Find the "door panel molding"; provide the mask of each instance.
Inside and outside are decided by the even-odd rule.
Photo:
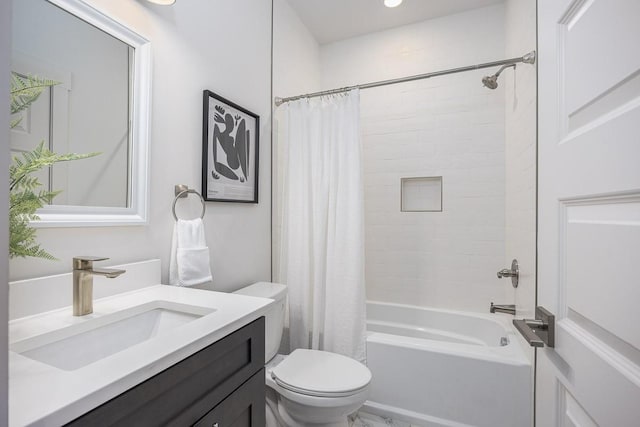
[[[539,93],[538,124],[539,139],[538,248],[538,303],[557,315],[555,348],[537,350],[536,381],[536,418],[538,426],[637,426],[640,414],[640,313],[637,307],[640,295],[636,270],[640,260],[640,55],[634,55],[640,35],[640,2],[636,0],[539,0],[538,5]]]

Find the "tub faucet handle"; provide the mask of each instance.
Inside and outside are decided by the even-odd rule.
[[[511,269],[505,268],[497,272],[497,278],[511,277],[512,287],[517,288],[519,280],[519,267],[517,259],[512,259]]]
[[[515,274],[512,270],[505,268],[499,271],[498,270],[497,277],[500,278],[507,277],[511,277],[515,276]]]

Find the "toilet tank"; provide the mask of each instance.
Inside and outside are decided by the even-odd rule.
[[[274,299],[276,302],[265,315],[265,363],[269,361],[276,355],[280,345],[284,327],[285,309],[287,290],[286,286],[281,284],[268,282],[258,282],[233,292],[236,294]]]

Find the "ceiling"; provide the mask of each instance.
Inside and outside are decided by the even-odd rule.
[[[319,43],[324,44],[368,33],[379,31],[481,7],[503,2],[503,0],[405,0],[400,6],[393,8],[388,8],[383,5],[383,0],[287,0]]]

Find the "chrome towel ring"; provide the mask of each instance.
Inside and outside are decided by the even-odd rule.
[[[206,209],[205,201],[203,197],[200,193],[193,189],[189,189],[186,185],[176,185],[174,191],[176,195],[172,207],[173,218],[177,221],[178,219],[175,208],[176,208],[176,204],[179,198],[184,198],[188,196],[188,194],[193,194],[197,195],[200,199],[202,204],[202,209],[200,217],[201,219],[205,217],[204,216]]]

